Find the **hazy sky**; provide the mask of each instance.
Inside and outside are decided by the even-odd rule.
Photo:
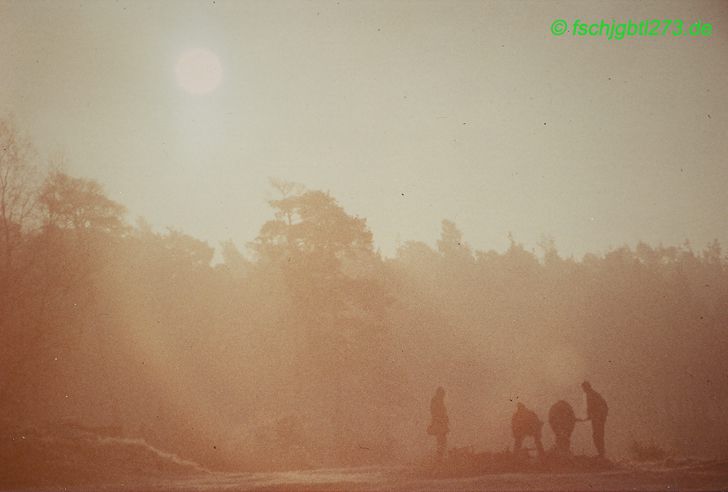
[[[639,241],[676,245],[688,238],[699,249],[714,237],[728,243],[728,2],[563,3],[551,2],[214,2],[0,2],[0,115],[14,114],[16,124],[34,140],[42,155],[61,151],[68,157],[67,173],[101,181],[110,196],[159,227],[174,226],[213,245],[230,237],[240,246],[255,237],[261,224],[270,217],[268,177],[279,177],[331,192],[350,213],[367,218],[378,246],[389,256],[400,241],[422,240],[434,245],[443,217],[456,221],[473,248],[504,250],[508,231],[531,249],[544,234],[554,237],[561,253],[577,255]],[[551,35],[549,25],[556,18],[587,21],[668,18],[712,22],[714,34],[708,38],[638,37],[619,40]],[[191,94],[181,86],[174,70],[180,56],[196,48],[217,54],[223,74],[218,88],[206,94]]]

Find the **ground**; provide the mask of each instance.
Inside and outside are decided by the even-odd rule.
[[[77,487],[42,488],[44,490],[60,490],[71,492],[102,491],[106,492],[127,491],[153,491],[158,492],[187,491],[214,492],[246,490],[328,491],[339,490],[369,491],[380,490],[425,491],[446,490],[467,491],[496,490],[500,491],[519,490],[549,491],[568,490],[728,490],[728,463],[713,462],[697,466],[675,467],[627,467],[606,472],[574,473],[513,473],[491,474],[461,478],[440,478],[424,475],[413,468],[402,467],[394,468],[377,467],[265,473],[207,473],[171,479],[160,478],[146,481],[104,486],[100,485]]]

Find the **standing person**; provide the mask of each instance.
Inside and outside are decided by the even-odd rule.
[[[511,423],[512,431],[515,440],[514,455],[519,456],[524,438],[529,436],[533,437],[540,458],[544,456],[544,451],[541,439],[541,432],[543,423],[533,411],[526,408],[524,404],[519,402],[515,413],[513,414]]]
[[[442,461],[447,447],[447,434],[449,431],[449,420],[444,402],[445,391],[443,387],[438,387],[434,396],[431,401],[431,422],[427,430],[430,435],[436,436],[437,440],[437,448],[436,455],[438,463]]]
[[[591,387],[590,383],[585,381],[581,385],[583,390],[586,395],[587,411],[587,418],[584,420],[590,420],[592,424],[593,440],[599,456],[602,459],[605,455],[605,448],[604,439],[605,425],[608,412],[608,407],[604,398]]]

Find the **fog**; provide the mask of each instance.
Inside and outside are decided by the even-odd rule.
[[[102,486],[161,491],[358,484],[365,488],[586,488],[575,474],[555,483],[557,472],[591,470],[596,488],[657,487],[673,484],[707,488],[728,483],[728,256],[725,251],[728,169],[725,3],[716,3],[280,2],[0,3],[0,86],[0,488]],[[713,37],[601,39],[550,34],[552,20],[642,19],[657,16],[714,23]],[[548,412],[561,399],[573,408],[573,434],[561,462]],[[522,453],[515,448],[517,405],[536,413]],[[598,397],[605,400],[605,456],[598,457]],[[697,473],[682,481],[658,473],[682,467]],[[457,482],[468,473],[484,482]]]
[[[392,258],[376,253],[366,219],[349,215],[331,194],[272,178],[270,217],[242,250],[229,241],[221,246],[222,262],[213,263],[213,247],[177,230],[155,231],[141,219],[132,225],[124,219],[124,207],[106,197],[99,183],[32,166],[32,144],[9,122],[2,123],[4,212],[2,230],[2,420],[7,429],[69,427],[142,441],[213,470],[274,470],[418,462],[433,451],[428,433],[429,402],[436,387],[444,386],[450,422],[449,446],[498,451],[512,447],[510,417],[520,401],[545,420],[550,406],[560,399],[568,400],[580,418],[587,415],[580,383],[588,379],[609,403],[606,445],[610,458],[626,457],[633,443],[654,444],[676,456],[726,456],[726,337],[728,277],[727,260],[717,240],[703,247],[633,245],[578,259],[560,257],[554,239],[544,238],[538,252],[527,251],[513,236],[506,252],[472,250],[454,223],[444,219],[436,245],[405,241]],[[593,452],[588,424],[578,424],[572,449],[583,454]],[[553,445],[552,434],[544,432],[545,447]]]

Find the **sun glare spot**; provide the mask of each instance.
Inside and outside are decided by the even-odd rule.
[[[194,94],[206,94],[216,89],[219,85],[222,79],[222,67],[219,59],[215,53],[202,49],[195,49],[185,53],[178,59],[175,70],[177,81],[182,88],[189,93]]]

